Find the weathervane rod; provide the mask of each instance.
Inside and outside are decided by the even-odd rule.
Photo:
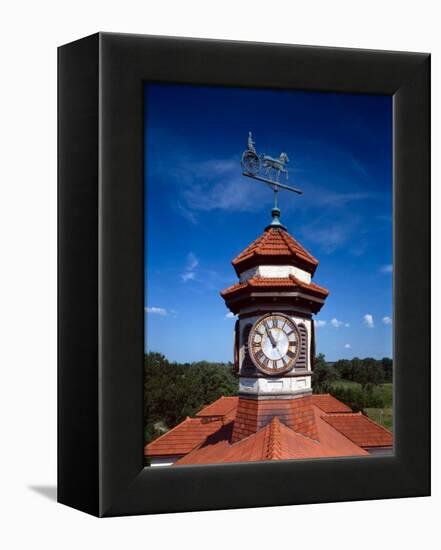
[[[296,193],[300,195],[304,192],[300,189],[289,186],[285,184],[267,179],[264,178],[256,175],[254,175],[245,171],[243,171],[243,175],[250,178],[260,181],[263,183],[265,183],[270,186],[279,187],[286,190]]]

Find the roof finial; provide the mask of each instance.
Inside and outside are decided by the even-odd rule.
[[[277,159],[265,154],[258,155],[255,148],[255,143],[251,132],[249,132],[247,144],[248,148],[243,154],[241,162],[243,170],[243,175],[260,181],[270,186],[274,192],[274,207],[272,210],[272,223],[266,228],[275,227],[287,230],[280,222],[280,210],[277,203],[277,197],[279,189],[285,189],[299,194],[303,194],[301,190],[279,183],[279,176],[283,172],[288,180],[288,170],[285,166],[289,161],[288,155],[283,151]]]
[[[285,226],[280,222],[280,216],[281,212],[279,208],[278,207],[278,190],[275,186],[273,189],[274,193],[274,206],[272,210],[272,222],[264,229],[277,228],[287,230]]]

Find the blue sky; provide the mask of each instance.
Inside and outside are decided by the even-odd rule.
[[[289,156],[289,184],[303,189],[302,197],[282,191],[279,198],[283,224],[320,262],[313,280],[331,292],[317,319],[317,349],[331,359],[372,356],[379,358],[392,355],[392,102],[389,96],[247,89],[182,85],[146,84],[145,89],[145,180],[146,184],[145,265],[145,349],[164,353],[168,359],[182,362],[199,360],[220,361],[233,360],[233,319],[226,317],[227,310],[219,291],[238,281],[230,261],[262,232],[270,220],[273,194],[266,186],[241,175],[240,158],[246,147],[248,131],[252,130],[257,151],[278,156],[283,149]]]

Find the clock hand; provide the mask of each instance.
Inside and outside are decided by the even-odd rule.
[[[267,334],[269,338],[273,348],[277,345],[273,336],[266,323],[264,323],[264,326]]]

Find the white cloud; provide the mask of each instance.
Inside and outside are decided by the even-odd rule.
[[[239,163],[236,158],[224,159],[213,159],[201,162],[199,158],[187,158],[175,161],[178,170],[174,169],[174,178],[178,177],[181,183],[180,194],[180,204],[187,210],[196,214],[195,219],[197,224],[197,212],[209,212],[215,210],[224,210],[241,212],[246,211],[253,212],[261,209],[263,205],[268,204],[271,199],[264,186],[254,186],[253,192],[240,173]],[[181,214],[194,223],[183,210],[179,209]],[[250,200],[250,192],[254,193],[255,200]]]
[[[198,225],[198,220],[196,216],[192,211],[185,207],[179,202],[177,202],[176,205],[176,209],[178,213],[182,215],[185,219],[194,225]]]
[[[334,328],[338,328],[342,326],[348,326],[347,323],[346,323],[335,318],[331,319],[330,323]]]
[[[392,273],[393,269],[393,265],[391,264],[387,264],[382,266],[381,265],[380,272],[385,273]]]
[[[383,324],[388,325],[392,324],[392,319],[388,316],[386,316],[382,318],[382,320]]]
[[[231,313],[233,312],[228,312],[227,314],[226,312],[225,319],[234,319],[236,318],[235,314]]]
[[[144,309],[145,313],[158,315],[163,316],[169,315],[166,309],[165,308],[157,307],[145,307]]]
[[[351,345],[347,343],[347,344],[344,345],[345,350],[346,349],[350,349],[351,347]]]
[[[196,276],[195,272],[183,272],[185,273],[181,274],[181,279],[185,282],[190,280],[194,280]]]
[[[190,252],[187,256],[186,266],[185,270],[181,275],[181,279],[185,282],[186,282],[190,280],[195,280],[196,276],[195,270],[199,264],[199,260],[198,259],[193,252]]]
[[[334,318],[329,321],[329,325],[330,325],[335,328],[339,328],[343,326],[346,327],[350,327],[350,324],[339,320],[336,318]],[[328,321],[324,320],[316,320],[314,325],[318,328],[324,327],[328,325]]]
[[[199,261],[192,251],[187,256],[187,269],[188,271],[192,271],[194,269],[199,265]]]
[[[359,231],[361,222],[357,214],[350,213],[345,215],[337,216],[333,215],[321,216],[319,221],[313,221],[305,225],[301,229],[301,233],[308,241],[317,245],[325,254],[330,254],[345,245],[354,233]]]
[[[370,314],[365,314],[363,318],[365,326],[369,328],[374,328],[374,319],[372,315]]]

